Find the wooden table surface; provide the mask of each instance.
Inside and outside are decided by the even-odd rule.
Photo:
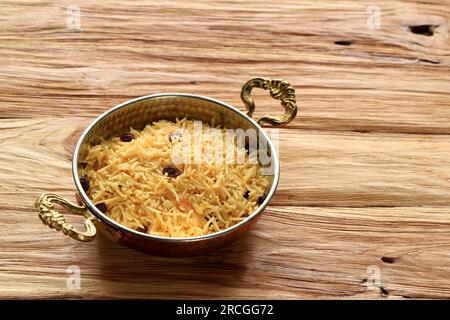
[[[389,298],[450,298],[450,86],[449,1],[383,1],[368,2],[352,1],[166,1],[1,1],[0,27],[0,298]],[[295,85],[299,103],[299,115],[287,128],[279,130],[281,181],[276,194],[257,226],[235,244],[208,256],[178,259],[153,257],[126,248],[100,237],[89,243],[80,243],[50,229],[39,221],[33,203],[41,192],[55,192],[73,199],[74,187],[71,175],[71,154],[82,130],[101,112],[130,98],[158,92],[184,92],[214,97],[243,109],[239,96],[242,83],[255,76],[283,78]],[[257,115],[283,113],[279,105],[263,91],[257,93]],[[66,286],[69,266],[79,266],[81,273],[81,289]],[[80,29],[75,21],[77,15],[67,7],[76,4],[80,10]],[[70,216],[68,221],[81,223],[77,216]]]

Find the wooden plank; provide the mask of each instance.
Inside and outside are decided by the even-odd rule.
[[[251,4],[171,1],[166,3],[136,1],[124,8],[117,2],[96,3],[80,1],[82,31],[76,32],[67,29],[66,3],[36,5],[25,3],[6,2],[2,9],[6,18],[0,21],[2,33],[0,51],[3,63],[0,73],[0,118],[60,115],[79,115],[94,116],[119,102],[141,95],[159,92],[189,92],[211,96],[241,107],[239,92],[243,82],[254,76],[285,78],[297,87],[301,116],[291,124],[296,127],[319,130],[355,130],[360,131],[449,133],[450,53],[448,26],[449,6],[442,2],[434,2],[427,5],[410,2],[378,1],[382,16],[381,30],[370,30],[367,26],[367,5],[356,2],[329,3],[282,1],[270,5],[265,1],[256,1]],[[274,102],[259,94],[257,115],[274,112]],[[423,24],[435,25],[433,37],[412,33],[408,27]],[[335,41],[351,41],[350,45],[338,45]]]
[[[330,133],[297,129],[283,129],[278,131],[281,168],[281,181],[277,192],[273,200],[273,205],[366,207],[375,206],[448,206],[449,202],[448,182],[450,178],[450,135],[338,132]],[[0,120],[0,178],[1,187],[0,194],[18,194],[55,191],[74,191],[71,173],[71,158],[74,147],[82,131],[92,119],[77,117],[51,117],[30,119],[8,119]],[[275,129],[270,129],[269,133],[275,138]]]
[[[371,206],[419,206],[426,205],[449,206],[449,172],[450,166],[449,153],[450,141],[448,135],[382,133],[357,133],[342,132],[324,133],[320,131],[306,131],[294,129],[280,130],[279,137],[281,169],[281,185],[273,203],[279,205],[344,206],[366,207]]]
[[[4,298],[28,297],[33,298],[260,298],[434,298],[450,298],[450,280],[448,276],[450,217],[448,208],[344,208],[272,207],[266,211],[256,228],[236,243],[221,251],[207,256],[184,259],[159,258],[146,255],[110,242],[101,237],[90,243],[77,242],[43,226],[31,207],[21,208],[3,208],[0,223],[21,226],[4,230],[2,238],[3,248],[0,252],[0,296]],[[67,268],[73,264],[81,268],[81,290],[71,290],[66,288]],[[372,276],[372,270],[380,270],[382,292],[378,287],[367,288],[367,280]]]

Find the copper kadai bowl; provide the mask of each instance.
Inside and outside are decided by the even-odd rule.
[[[38,214],[43,223],[79,241],[92,241],[98,231],[111,240],[122,243],[135,249],[160,256],[189,256],[201,254],[220,248],[233,241],[253,226],[270,201],[277,187],[280,169],[278,156],[273,144],[260,125],[269,124],[275,126],[283,126],[295,118],[297,111],[294,87],[282,80],[274,80],[262,78],[253,78],[242,87],[241,98],[247,109],[247,114],[223,102],[203,96],[175,93],[154,94],[133,99],[118,105],[107,111],[94,120],[83,132],[74,151],[72,163],[72,172],[81,205],[76,205],[58,195],[50,193],[43,194],[35,201]],[[259,143],[267,144],[266,151],[271,160],[272,175],[270,187],[265,200],[249,217],[237,224],[222,231],[207,235],[188,238],[171,238],[145,234],[126,227],[113,220],[96,208],[81,186],[79,178],[88,146],[99,143],[101,138],[109,138],[127,132],[129,128],[142,129],[148,124],[162,119],[173,120],[184,117],[209,123],[232,129],[254,129],[259,137]],[[254,87],[269,90],[272,97],[280,101],[286,112],[281,118],[265,116],[256,121],[251,118],[255,108],[251,92]],[[79,230],[65,221],[64,215],[55,208],[56,204],[85,217],[85,230]]]

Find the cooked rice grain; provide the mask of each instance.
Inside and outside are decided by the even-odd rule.
[[[128,136],[134,138],[129,141],[121,141],[120,137],[116,137],[89,148],[82,174],[88,177],[90,184],[88,195],[95,204],[104,203],[107,208],[106,214],[121,224],[135,230],[145,231],[149,234],[168,237],[189,237],[205,235],[225,229],[243,220],[258,208],[258,199],[264,195],[270,183],[269,178],[259,174],[259,164],[216,163],[184,164],[175,165],[182,174],[172,177],[162,173],[165,167],[167,172],[176,172],[167,166],[173,166],[172,155],[173,148],[179,143],[183,143],[183,137],[178,134],[182,128],[194,136],[194,121],[183,119],[175,122],[162,120],[146,126],[141,132],[131,128]],[[202,153],[209,153],[216,145],[213,136],[208,136],[209,125],[202,124]],[[240,149],[234,143],[233,148],[234,155],[245,153],[246,160],[249,157],[245,149]],[[190,157],[194,161],[195,150],[192,146]],[[219,129],[223,139],[227,130]],[[248,198],[243,197],[248,194]]]

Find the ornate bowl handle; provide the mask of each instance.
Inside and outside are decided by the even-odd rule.
[[[50,193],[43,193],[36,201],[35,205],[38,211],[38,214],[43,223],[47,225],[51,228],[60,231],[76,240],[83,241],[91,241],[95,238],[96,232],[95,224],[98,220],[93,216],[85,206],[78,206],[59,195]],[[55,210],[55,204],[58,204],[75,213],[81,214],[86,218],[85,223],[86,231],[80,231],[70,224],[66,222],[63,214]]]
[[[283,80],[275,80],[263,78],[253,78],[244,85],[241,91],[241,99],[244,103],[248,112],[248,116],[252,116],[255,109],[254,99],[251,95],[252,88],[261,88],[270,91],[271,97],[280,101],[285,110],[285,114],[279,118],[271,116],[263,116],[257,121],[259,125],[266,123],[276,126],[284,126],[294,119],[297,113],[297,107],[296,103],[295,90],[291,84]]]

